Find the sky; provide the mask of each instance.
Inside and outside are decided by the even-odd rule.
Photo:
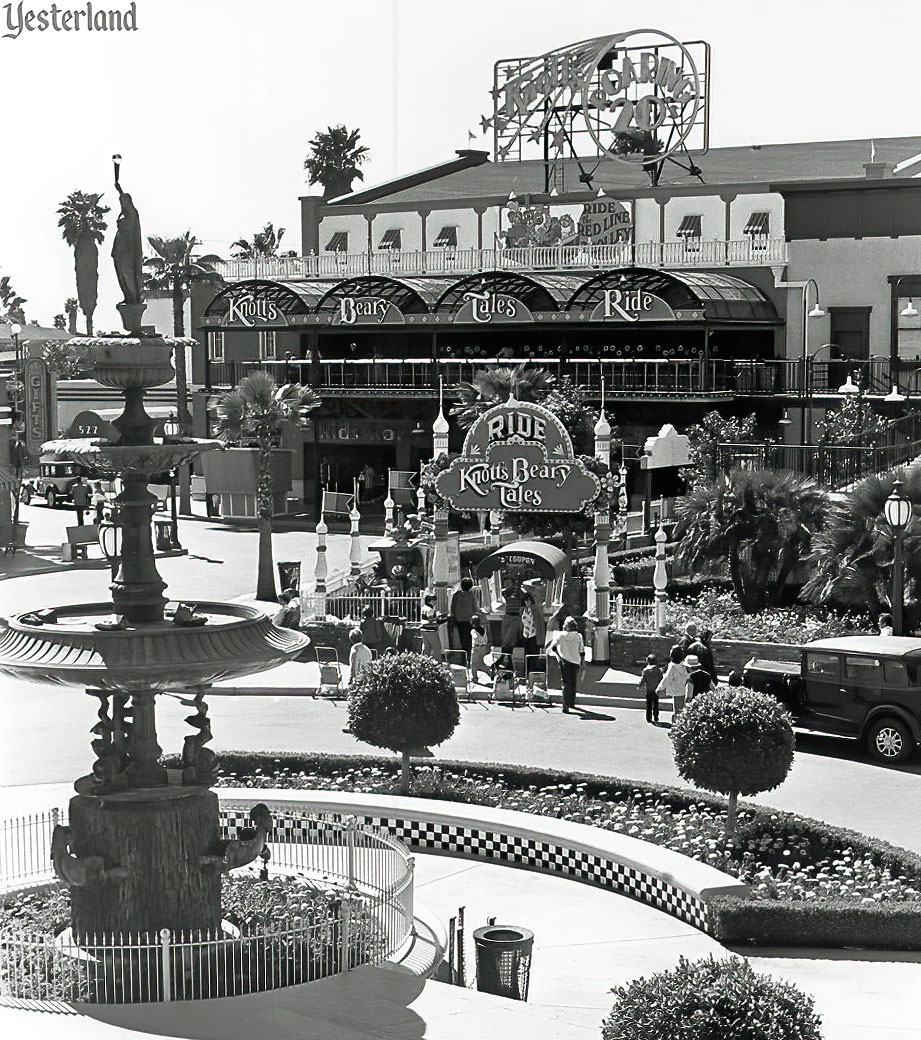
[[[921,7],[916,0],[760,2],[713,0],[657,0],[654,11],[636,18],[637,5],[549,0],[347,0],[136,0],[136,32],[24,31],[13,39],[6,35],[18,21],[19,1],[0,5],[0,92],[6,112],[0,172],[0,270],[27,300],[26,315],[47,325],[75,292],[72,255],[57,229],[57,206],[72,190],[104,191],[111,226],[101,251],[97,330],[117,328],[117,286],[109,255],[117,210],[110,157],[122,154],[122,182],[140,211],[144,234],[168,237],[191,229],[209,251],[228,258],[231,243],[271,222],[287,229],[282,246],[300,250],[298,197],[309,192],[303,162],[313,131],[338,123],[359,129],[372,158],[364,169],[367,186],[449,159],[457,148],[490,146],[487,138],[467,139],[491,106],[492,64],[500,58],[539,54],[578,40],[629,29],[656,27],[684,40],[706,39],[712,46],[711,146],[921,134],[918,74],[921,45]],[[50,10],[52,0],[23,0],[23,12]],[[86,0],[55,0],[61,9],[85,9]],[[125,0],[96,0],[98,9],[127,8]]]

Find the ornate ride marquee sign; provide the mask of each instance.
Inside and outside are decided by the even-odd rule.
[[[600,491],[599,479],[575,456],[570,437],[559,419],[543,406],[511,399],[490,409],[474,422],[467,435],[462,454],[436,478],[436,490],[456,511],[512,510],[559,513],[578,512],[597,497]]]
[[[658,296],[641,289],[606,289],[603,294],[603,299],[595,306],[590,315],[591,321],[634,322],[667,320],[676,321],[676,314],[668,304]]]
[[[354,297],[348,296],[340,298],[338,309],[331,318],[331,324],[350,325],[363,324],[382,325],[405,324],[405,318],[401,310],[388,300],[374,297]]]

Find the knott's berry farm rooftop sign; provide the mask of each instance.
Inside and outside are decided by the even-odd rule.
[[[474,422],[467,435],[462,453],[436,480],[436,490],[457,511],[503,510],[566,513],[578,512],[595,499],[601,490],[599,481],[574,454],[571,439],[559,419],[543,406],[511,399],[490,409]]]

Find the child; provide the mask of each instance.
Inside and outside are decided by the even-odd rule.
[[[352,629],[349,635],[351,646],[349,658],[350,681],[358,678],[362,672],[372,663],[373,657],[370,649],[363,643],[360,629]]]
[[[639,684],[639,689],[645,691],[646,709],[646,722],[652,724],[659,724],[659,696],[657,690],[663,679],[663,673],[657,662],[657,655],[651,654],[646,657],[646,666],[643,671]]]

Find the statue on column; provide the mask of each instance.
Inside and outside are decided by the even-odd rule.
[[[129,332],[139,333],[140,316],[144,308],[143,293],[143,248],[139,214],[130,195],[123,190],[119,182],[120,156],[116,154],[113,158],[115,177],[115,186],[118,191],[121,209],[117,221],[117,228],[111,252],[120,289],[123,295],[123,302],[117,306]]]

